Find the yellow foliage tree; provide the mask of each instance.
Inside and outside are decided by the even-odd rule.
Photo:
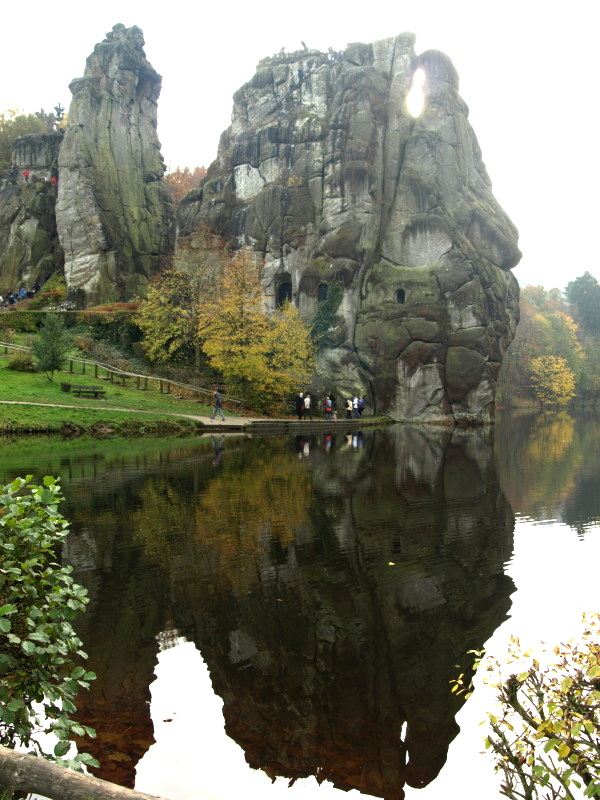
[[[575,375],[569,367],[565,358],[554,356],[539,356],[531,360],[529,369],[530,373],[530,378],[533,394],[543,407],[554,405],[566,406],[575,394]]]
[[[308,380],[313,367],[315,350],[309,329],[302,321],[296,308],[288,303],[270,315],[263,310],[263,296],[260,278],[260,267],[248,253],[231,253],[224,268],[219,293],[199,308],[198,332],[211,365],[223,374],[231,392],[239,393],[255,407],[263,411],[280,411],[284,409],[287,397]]]
[[[201,343],[198,337],[199,306],[217,292],[222,264],[220,240],[205,231],[199,231],[180,242],[178,250],[171,262],[170,266],[153,280],[146,297],[141,303],[134,320],[145,335],[143,346],[149,359],[154,362],[194,360],[196,367],[200,366]]]

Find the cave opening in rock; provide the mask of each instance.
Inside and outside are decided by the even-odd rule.
[[[400,304],[404,304],[406,300],[406,293],[404,289],[400,288],[396,290],[396,303]]]
[[[328,296],[328,286],[325,282],[318,285],[317,294],[317,301],[322,302],[326,301]]]
[[[279,284],[277,295],[277,305],[279,306],[283,305],[287,301],[292,302],[292,285],[290,281],[285,281]]]

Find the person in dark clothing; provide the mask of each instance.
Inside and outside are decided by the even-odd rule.
[[[222,409],[222,399],[220,394],[217,390],[213,390],[213,413],[210,419],[214,420],[217,413],[220,414],[222,420],[224,421],[225,419]]]
[[[295,403],[296,413],[298,417],[298,420],[302,420],[304,412],[305,406],[304,401],[304,397],[301,391],[297,397],[296,396]]]

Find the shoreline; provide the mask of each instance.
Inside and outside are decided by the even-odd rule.
[[[68,438],[84,434],[97,436],[142,435],[169,435],[194,432],[200,433],[213,432],[240,432],[254,434],[318,433],[332,429],[349,429],[354,430],[364,427],[379,427],[395,424],[390,417],[365,417],[358,419],[315,419],[298,420],[294,418],[257,418],[226,416],[225,420],[213,420],[210,416],[173,412],[154,412],[116,407],[91,408],[87,406],[78,406],[14,400],[0,400],[0,407],[9,406],[62,409],[100,416],[93,423],[77,420],[78,414],[66,414],[63,420],[50,423],[33,419],[25,423],[5,422],[0,417],[0,435],[61,434]],[[120,419],[113,417],[107,419],[107,412],[118,415],[143,415],[143,419],[138,420],[127,418]]]

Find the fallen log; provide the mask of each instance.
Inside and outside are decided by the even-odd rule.
[[[0,745],[0,785],[16,790],[38,794],[51,800],[164,800],[153,796],[128,789],[117,785],[58,765],[39,757],[17,752]]]

